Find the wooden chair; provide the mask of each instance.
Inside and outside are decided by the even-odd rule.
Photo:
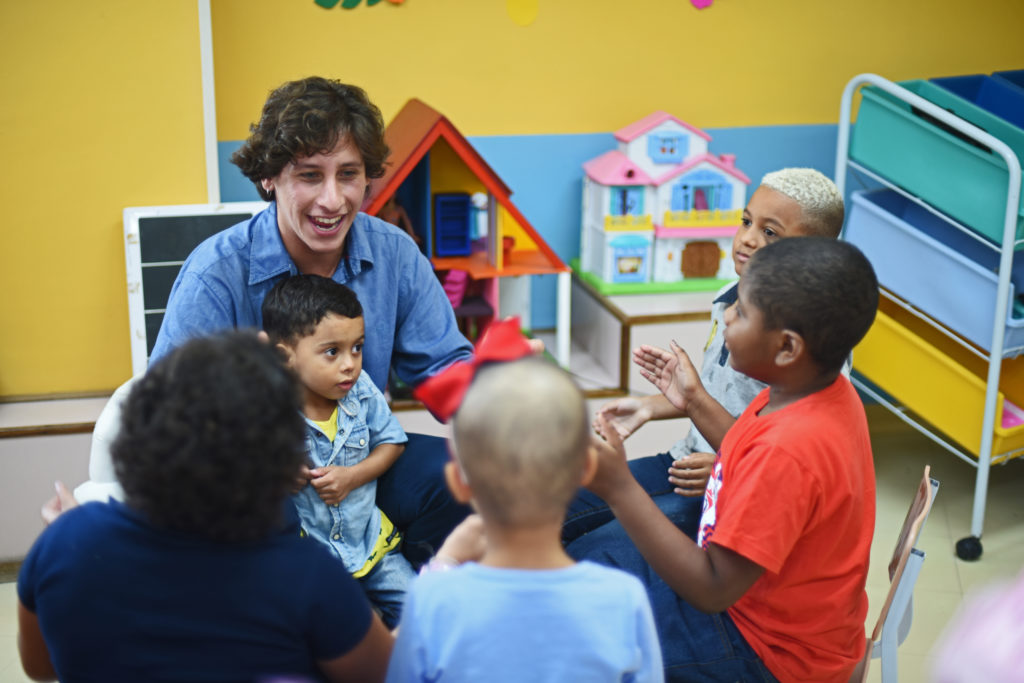
[[[880,658],[882,668],[881,677],[882,683],[897,683],[897,649],[904,641],[909,631],[912,619],[912,593],[926,554],[915,546],[931,508],[940,482],[929,477],[931,467],[925,466],[923,475],[904,521],[888,568],[891,586],[871,635],[867,640],[864,656],[850,677],[851,683],[866,681],[871,659]]]

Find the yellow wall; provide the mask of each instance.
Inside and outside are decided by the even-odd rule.
[[[419,0],[326,10],[309,0],[215,0],[212,4],[219,139],[244,139],[269,90],[284,81],[316,72],[363,85],[389,121],[409,97],[418,96],[450,118],[466,136],[606,132],[662,108],[703,127],[835,122],[842,85],[854,74],[871,70],[893,80],[1024,67],[1019,35],[1024,21],[1024,4],[1016,0],[721,0],[699,12],[686,0]],[[0,396],[110,390],[130,374],[121,212],[125,206],[200,203],[206,201],[196,1],[50,0],[0,1],[0,145],[6,162],[0,196],[6,215],[0,243]]]
[[[206,200],[196,2],[180,0],[159,3],[118,0],[29,2],[10,0],[0,4],[0,146],[4,166],[0,200],[4,213],[0,251],[0,396],[111,390],[131,374],[121,210],[132,205],[200,203]]]
[[[318,73],[364,86],[389,120],[408,98],[415,95],[446,115],[466,136],[601,132],[614,130],[659,108],[670,111],[701,127],[748,126],[836,122],[842,88],[852,75],[871,70],[893,80],[1024,67],[1019,28],[1024,24],[1024,1],[1004,0],[717,0],[710,8],[696,11],[688,0],[536,0],[536,20],[524,27],[512,20],[508,9],[531,4],[525,0],[407,0],[399,6],[385,1],[371,7],[322,9],[311,0],[217,0],[213,6],[219,137],[224,140],[243,139],[268,90],[286,80]]]

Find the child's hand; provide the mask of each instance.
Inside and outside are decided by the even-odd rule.
[[[309,483],[311,478],[310,469],[305,463],[303,463],[298,474],[296,476],[293,483],[292,493],[297,493]]]
[[[586,485],[588,489],[606,501],[619,489],[622,482],[632,477],[628,467],[625,450],[621,439],[617,431],[604,416],[599,413],[595,420],[595,430],[598,434],[591,439],[591,445],[597,452],[598,467],[590,483]]]
[[[650,410],[641,399],[634,397],[626,397],[610,401],[602,406],[597,414],[607,421],[623,441],[627,438],[650,419]],[[599,433],[596,418],[594,424],[595,431]]]
[[[698,373],[685,351],[672,341],[670,351],[647,345],[643,345],[634,350],[634,363],[640,367],[641,375],[657,387],[665,397],[677,410],[686,411],[689,402],[703,386]]]
[[[712,453],[695,452],[684,458],[675,461],[668,471],[669,475],[668,480],[674,487],[674,492],[683,496],[693,497],[702,496],[705,492],[708,480],[711,474],[713,464],[716,456]]]
[[[77,501],[70,490],[66,486],[63,482],[57,481],[55,484],[55,495],[44,504],[41,509],[41,515],[45,523],[48,525],[55,521],[58,516],[69,509],[78,505]]]
[[[471,514],[454,529],[447,537],[438,551],[435,557],[458,564],[469,561],[477,561],[483,557],[487,547],[485,531],[483,521],[479,514]]]
[[[309,472],[311,477],[310,482],[323,502],[328,505],[338,505],[356,487],[356,483],[349,467],[337,466],[330,466],[310,469]]]

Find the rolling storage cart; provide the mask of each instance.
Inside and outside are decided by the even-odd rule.
[[[834,180],[844,196],[850,171],[879,183],[884,189],[853,193],[844,238],[861,248],[875,267],[882,290],[877,321],[854,352],[854,385],[932,440],[977,469],[970,535],[956,542],[956,554],[962,559],[979,559],[990,466],[1024,454],[1024,296],[1024,210],[1021,203],[1021,162],[1024,157],[1024,131],[927,80],[898,84],[872,74],[860,74],[848,83],[842,96]],[[862,95],[856,125],[851,132],[851,108],[858,89]]]

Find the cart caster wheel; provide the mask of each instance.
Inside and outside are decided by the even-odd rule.
[[[974,536],[971,536],[960,539],[956,544],[956,553],[959,558],[966,561],[973,561],[978,560],[981,556],[983,551],[981,542],[979,538]]]

